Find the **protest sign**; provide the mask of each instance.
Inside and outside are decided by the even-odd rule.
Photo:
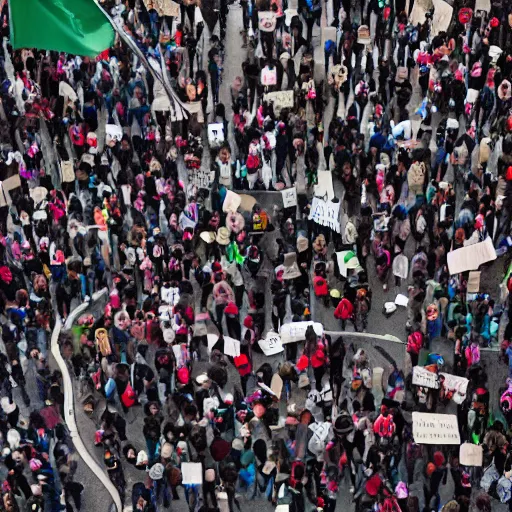
[[[429,371],[423,367],[415,366],[413,370],[412,384],[415,385],[432,389],[439,389],[439,380],[438,375],[434,373]]]
[[[283,351],[284,349],[282,345],[281,338],[278,334],[270,331],[267,334],[266,338],[258,341],[258,343],[263,352],[267,356],[274,355]]]
[[[448,29],[452,16],[453,11],[453,7],[443,0],[433,0],[434,7],[434,11],[431,28],[431,35],[434,36]]]
[[[331,201],[334,197],[334,191],[331,171],[322,171],[318,170],[317,177],[318,184],[314,186],[314,196]]]
[[[276,14],[272,11],[258,11],[258,27],[260,31],[265,32],[273,32],[276,27],[277,22],[277,18]]]
[[[264,95],[264,101],[273,103],[274,113],[279,116],[280,111],[286,108],[291,109],[294,105],[294,90],[289,90],[285,91],[277,91],[268,93]]]
[[[208,139],[210,146],[216,148],[220,147],[225,140],[224,127],[223,123],[209,123],[207,131],[208,135]]]
[[[316,197],[313,198],[309,219],[315,222],[331,229],[339,233],[341,229],[339,220],[340,208],[340,202],[325,201]]]
[[[182,476],[182,484],[187,485],[202,485],[203,481],[202,474],[203,476],[202,463],[192,463],[182,462],[181,466]]]
[[[455,403],[460,404],[465,400],[469,381],[466,378],[446,373],[440,373],[440,383],[443,389],[444,395],[445,398],[452,399]]]
[[[275,67],[271,67],[267,65],[262,69],[261,74],[261,82],[263,86],[269,86],[276,85],[277,83],[277,68]]]
[[[278,373],[275,373],[272,378],[271,383],[271,388],[276,397],[280,398],[282,393],[283,385],[284,384],[282,379]]]
[[[180,17],[180,8],[179,4],[171,0],[143,0],[146,7],[148,11],[152,9],[156,11],[159,16],[165,16]]]
[[[226,336],[224,336],[224,354],[232,357],[236,357],[240,356],[240,341],[237,340],[233,338]]]
[[[292,187],[292,188],[281,190],[284,208],[293,207],[297,205],[297,192],[295,187]]]
[[[497,258],[496,252],[491,238],[487,237],[484,241],[463,247],[452,251],[447,254],[447,260],[449,271],[451,275],[460,273],[471,270],[477,270],[480,265]]]
[[[460,446],[459,460],[461,465],[468,466],[474,466],[481,467],[483,462],[483,453],[482,446],[469,443],[466,442]]]
[[[412,413],[413,425],[413,434],[414,442],[418,444],[455,445],[460,445],[460,437],[456,415],[441,414],[414,412]]]
[[[200,168],[196,169],[189,170],[189,176],[190,182],[194,185],[199,188],[209,189],[211,185],[212,181],[212,175],[211,171],[207,169]]]
[[[283,344],[301,341],[305,340],[305,334],[308,326],[312,325],[315,332],[320,337],[323,333],[323,325],[320,323],[309,321],[303,321],[301,322],[292,322],[281,326],[280,331],[281,341]]]
[[[466,288],[467,293],[479,293],[481,272],[479,271],[471,271],[469,274],[467,285],[467,290]]]

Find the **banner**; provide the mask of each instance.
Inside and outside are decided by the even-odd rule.
[[[491,238],[487,237],[484,241],[463,247],[455,250],[448,253],[447,260],[449,271],[451,275],[473,270],[477,270],[480,265],[497,258],[496,252]]]
[[[322,336],[323,332],[323,326],[321,323],[309,321],[303,321],[301,322],[292,322],[287,324],[283,324],[280,329],[281,342],[284,344],[289,343],[303,341],[305,340],[305,334],[308,326],[312,325],[317,336]]]
[[[458,404],[462,404],[466,397],[468,384],[470,382],[466,378],[450,374],[444,373],[440,373],[439,379],[444,393],[444,397],[452,400]]]
[[[413,434],[414,442],[418,444],[455,445],[460,445],[460,438],[457,419],[456,415],[441,414],[414,412],[412,413],[413,425]]]
[[[415,385],[432,389],[439,389],[439,379],[438,375],[434,373],[429,371],[423,367],[415,366],[413,370],[412,384]]]
[[[341,231],[339,219],[340,213],[340,202],[335,203],[331,201],[325,201],[314,196],[309,216],[309,220],[313,220],[315,222],[331,229],[339,233]]]
[[[297,192],[295,187],[291,187],[293,188],[286,189],[281,191],[282,195],[283,202],[284,208],[292,207],[297,206]]]

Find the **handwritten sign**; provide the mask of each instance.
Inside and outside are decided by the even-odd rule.
[[[169,16],[176,17],[180,16],[180,8],[179,4],[171,0],[144,0],[144,4],[148,11],[153,9],[157,12],[159,16]]]
[[[315,222],[331,229],[339,233],[341,229],[339,220],[340,212],[340,202],[335,203],[331,201],[325,201],[319,198],[315,197],[313,199],[309,217],[309,220],[313,220]]]
[[[452,399],[455,403],[460,404],[465,400],[469,381],[466,378],[446,373],[440,373],[440,381],[443,388],[446,397]]]
[[[297,192],[296,187],[291,187],[293,188],[286,189],[281,191],[282,195],[284,208],[293,207],[297,205]]]
[[[412,412],[413,426],[413,437],[415,443],[419,444],[460,445],[460,438],[457,419],[457,415]]]
[[[438,375],[425,369],[425,368],[418,366],[414,366],[413,371],[412,384],[415,385],[432,389],[439,389],[439,380]]]
[[[267,32],[272,32],[276,29],[277,19],[276,14],[272,11],[259,11],[258,14],[258,27],[260,31]]]
[[[274,112],[277,116],[281,110],[286,108],[291,109],[294,105],[294,90],[288,90],[286,91],[277,91],[268,93],[264,95],[264,101],[272,103],[274,108]]]
[[[281,341],[283,344],[302,341],[305,340],[305,334],[308,326],[312,326],[317,336],[321,336],[323,333],[323,326],[321,323],[309,321],[305,321],[301,322],[293,322],[286,324],[282,325],[280,329]]]
[[[483,462],[483,453],[482,446],[469,443],[465,443],[460,446],[460,455],[459,453],[460,464],[467,466],[482,466]]]
[[[223,123],[212,123],[208,125],[208,140],[210,146],[216,148],[220,147],[225,140],[224,127]]]
[[[201,169],[195,169],[189,170],[189,179],[192,184],[199,188],[203,188],[208,189],[211,187],[212,179],[212,175],[210,170],[199,168]]]
[[[277,354],[283,351],[284,349],[282,345],[281,338],[279,335],[273,332],[268,332],[266,338],[258,341],[258,343],[263,352],[267,356],[269,356]]]
[[[181,466],[182,476],[182,483],[185,485],[202,485],[203,481],[202,475],[203,475],[201,463],[190,463],[182,462]]]

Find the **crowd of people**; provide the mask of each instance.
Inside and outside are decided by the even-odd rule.
[[[50,337],[58,317],[65,321],[81,303],[92,305],[57,340],[73,379],[79,420],[94,425],[95,435],[85,443],[101,461],[127,510],[149,512],[188,507],[191,512],[220,512],[268,504],[280,512],[334,512],[341,503],[359,512],[491,512],[506,503],[512,511],[512,460],[510,447],[512,412],[511,235],[512,185],[512,6],[501,0],[437,2],[394,1],[246,0],[201,4],[196,0],[99,0],[117,30],[115,45],[94,58],[37,49],[13,50],[9,43],[9,3],[1,2],[0,111],[0,398],[0,512],[79,510],[97,488],[75,478],[79,461],[64,421],[62,377],[50,358]],[[425,441],[414,413],[454,417],[457,442]],[[398,362],[371,340],[371,334],[382,334],[405,305],[407,317],[399,334],[405,341]],[[338,331],[368,333],[362,338],[330,334],[315,315],[335,319]],[[239,42],[242,68],[231,77],[234,57],[227,36]],[[106,307],[97,308],[92,297],[105,289]],[[380,325],[368,325],[375,310],[382,314]]]

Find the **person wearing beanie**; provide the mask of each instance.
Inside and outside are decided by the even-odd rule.
[[[235,339],[239,340],[241,337],[241,328],[239,316],[239,310],[237,306],[234,302],[229,302],[224,310],[226,318],[226,323],[229,336]]]

